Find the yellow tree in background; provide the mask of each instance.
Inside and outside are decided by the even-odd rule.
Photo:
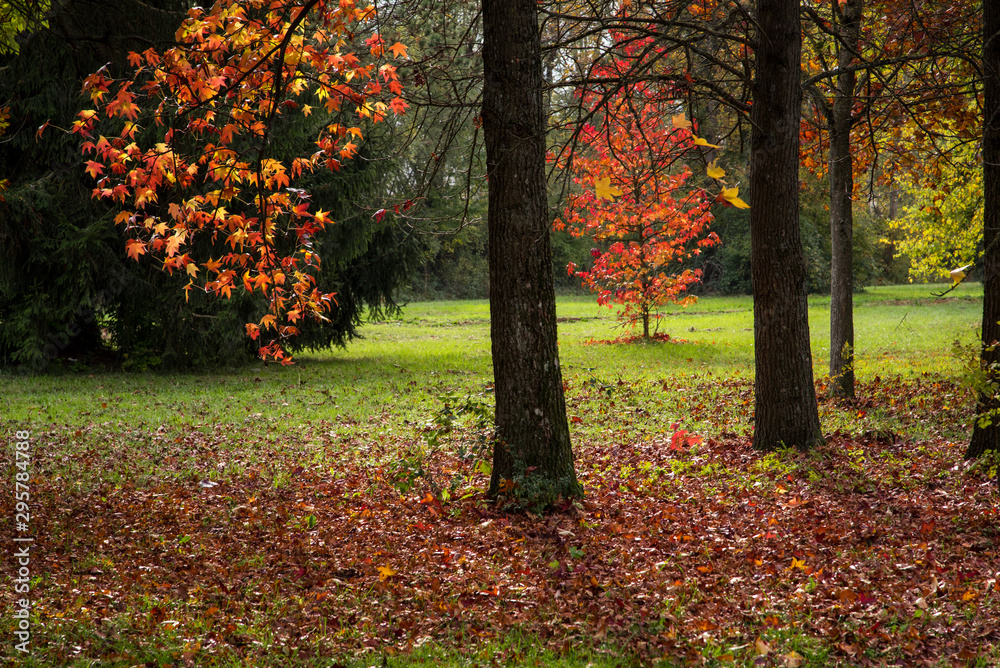
[[[983,213],[983,188],[981,162],[974,143],[958,146],[950,155],[951,160],[941,165],[940,173],[933,186],[919,183],[913,175],[902,180],[905,189],[913,201],[904,208],[904,216],[889,222],[890,228],[902,232],[902,238],[895,242],[898,256],[909,256],[911,280],[921,281],[947,279],[951,269],[976,262],[982,257]]]

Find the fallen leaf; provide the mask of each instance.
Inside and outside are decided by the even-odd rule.
[[[787,668],[797,668],[803,664],[804,657],[796,651],[793,651],[782,656],[782,664]]]

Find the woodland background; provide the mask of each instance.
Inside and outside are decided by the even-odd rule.
[[[19,51],[1,57],[0,98],[10,123],[0,148],[0,174],[10,182],[1,203],[0,362],[7,367],[46,365],[55,344],[60,358],[87,359],[147,367],[180,368],[251,361],[256,350],[239,327],[262,308],[259,300],[243,295],[236,299],[184,298],[184,278],[163,273],[150,261],[135,263],[124,254],[124,241],[113,225],[114,209],[91,197],[91,181],[81,168],[77,137],[53,130],[35,136],[42,124],[68,128],[82,105],[81,80],[104,65],[122,75],[127,51],[170,42],[186,4],[168,1],[112,3],[93,0],[59,3],[46,26],[23,40]],[[340,172],[319,174],[302,184],[337,223],[323,232],[323,288],[338,293],[338,304],[325,328],[309,328],[290,344],[292,349],[346,343],[367,314],[376,316],[410,300],[485,298],[488,292],[484,188],[466,189],[465,177],[482,168],[482,154],[443,153],[435,170],[427,170],[427,159],[444,140],[467,147],[476,131],[472,113],[443,113],[433,108],[422,116],[418,133],[401,142],[397,131],[375,128],[362,146],[360,157]],[[929,228],[940,238],[977,225],[975,155],[967,149],[948,158],[938,187],[924,191],[919,177],[872,171],[858,187],[854,233],[854,287],[941,278],[940,268],[963,265],[975,257],[976,241],[939,241],[931,250],[918,242]],[[749,216],[745,210],[716,207],[711,228],[722,241],[684,266],[703,271],[702,282],[691,287],[693,294],[750,294]],[[819,158],[804,153],[801,190],[801,229],[809,293],[825,293],[830,289],[829,191],[826,180],[809,169]],[[442,78],[436,46],[457,38],[476,15],[474,6],[458,2],[447,12],[390,17],[406,24],[400,31],[417,36],[427,62],[411,64],[410,81],[420,81],[424,69]],[[553,271],[560,294],[584,294],[578,278],[566,274],[567,264],[587,265],[593,241],[556,230],[552,232]],[[280,143],[289,156],[309,145],[317,123],[300,116],[282,119]],[[420,198],[419,213],[405,221],[376,223],[371,215],[385,200],[407,200],[407,193]],[[750,148],[734,134],[719,157],[731,172],[744,177]],[[458,81],[479,76],[474,58],[454,62],[447,75]],[[735,123],[717,106],[717,115],[704,121],[713,128]],[[897,224],[910,211],[909,227]],[[554,194],[553,211],[563,206]],[[911,266],[911,252],[922,261]]]

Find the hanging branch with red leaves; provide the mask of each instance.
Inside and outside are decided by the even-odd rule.
[[[166,272],[183,271],[190,277],[185,290],[197,289],[226,299],[238,290],[265,296],[268,311],[258,321],[246,325],[247,334],[256,341],[264,330],[271,338],[259,348],[261,357],[291,363],[280,342],[296,334],[303,318],[322,319],[337,297],[315,287],[320,260],[313,247],[313,237],[331,221],[327,212],[312,209],[308,192],[291,187],[296,178],[319,167],[335,170],[356,157],[364,123],[376,123],[407,108],[395,68],[386,58],[406,58],[406,46],[397,43],[387,47],[377,30],[375,7],[348,0],[220,0],[209,9],[192,8],[176,34],[178,45],[161,53],[152,49],[128,56],[134,71],[116,81],[105,67],[85,80],[84,89],[96,108],[81,111],[71,130],[82,135],[87,172],[98,181],[93,194],[121,206],[115,222],[125,227],[127,255],[137,260],[144,255],[154,257]],[[313,152],[285,162],[272,158],[272,133],[276,117],[292,112],[326,115]],[[198,257],[193,244],[198,237],[211,240],[209,257]]]

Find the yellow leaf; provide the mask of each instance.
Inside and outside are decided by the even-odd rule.
[[[713,148],[722,148],[718,145],[712,144],[706,140],[700,137],[695,136],[694,139],[695,144],[699,146],[703,146]]]
[[[725,171],[717,166],[717,160],[714,160],[708,164],[707,169],[707,174],[710,178],[717,179],[722,179],[725,175]]]
[[[378,566],[379,576],[379,580],[384,581],[390,577],[398,573],[389,566]]]
[[[762,638],[758,637],[755,642],[755,649],[758,655],[767,655],[771,650],[771,648]]]
[[[794,651],[782,656],[783,665],[787,668],[798,668],[804,662],[804,656]]]
[[[804,560],[800,560],[793,557],[792,562],[791,569],[798,568],[804,571],[806,567]]]
[[[600,199],[605,199],[613,201],[615,197],[623,195],[621,189],[610,185],[610,177],[603,178],[595,178],[595,190],[596,196]]]
[[[965,279],[968,271],[973,265],[969,264],[959,268],[954,269],[949,272],[951,278],[956,285]]]
[[[195,277],[197,276],[198,269],[196,263],[190,261],[185,267],[186,271],[190,276]]]
[[[722,192],[723,198],[735,207],[743,209],[748,209],[749,205],[741,199],[739,197],[739,187],[734,187],[732,188],[724,188]]]
[[[692,127],[692,123],[685,118],[685,114],[682,113],[677,115],[672,116],[672,124],[674,128],[679,129],[689,129]]]

